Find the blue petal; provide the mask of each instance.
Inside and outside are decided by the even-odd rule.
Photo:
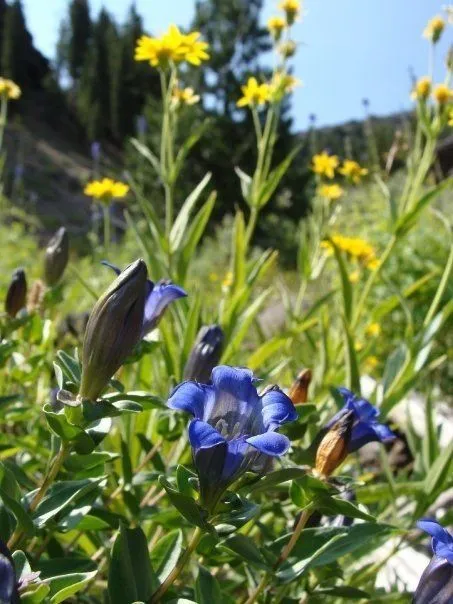
[[[225,463],[222,474],[222,477],[227,480],[233,476],[240,467],[248,447],[248,445],[244,438],[237,438],[228,442],[227,454],[225,459]]]
[[[264,394],[261,399],[262,403],[262,411],[264,427],[268,430],[272,430],[286,422],[297,420],[297,413],[291,399],[278,388],[273,388]]]
[[[209,397],[212,387],[210,386],[203,385],[190,381],[182,383],[174,389],[167,403],[167,406],[172,409],[185,411],[193,415],[194,418],[201,419],[203,416],[204,406]]]
[[[290,440],[285,436],[272,431],[248,438],[246,442],[261,452],[271,456],[280,456],[287,452],[290,446]]]
[[[13,567],[9,559],[4,555],[0,553],[0,602],[11,602],[12,595],[15,588],[15,572]]]
[[[445,558],[453,565],[453,538],[446,529],[443,528],[440,524],[433,520],[427,519],[423,519],[417,522],[417,527],[431,535],[432,539],[432,548],[435,555],[441,558]]]
[[[375,432],[380,442],[388,442],[396,439],[396,436],[389,427],[385,424],[375,422],[371,424],[371,425]]]
[[[195,419],[190,422],[188,432],[190,444],[196,452],[201,449],[211,448],[226,442],[225,440],[217,430],[207,423],[199,419]]]
[[[145,335],[157,326],[157,324],[169,304],[177,299],[187,296],[187,293],[180,287],[170,282],[160,281],[149,290],[145,303],[144,314],[143,335]]]
[[[357,416],[363,421],[372,421],[376,419],[379,415],[379,410],[366,400],[359,398],[355,398],[351,403]]]
[[[253,384],[254,379],[252,371],[246,368],[240,367],[232,367],[223,365],[214,368],[211,375],[211,380],[216,389],[227,392],[237,399],[244,401],[251,401],[256,402],[257,394],[256,388]]]

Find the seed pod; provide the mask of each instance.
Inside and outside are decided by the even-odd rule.
[[[64,227],[61,227],[50,240],[46,249],[45,258],[44,274],[47,285],[52,287],[52,286],[56,285],[61,278],[67,265],[69,256],[69,243],[67,231]]]
[[[315,470],[323,476],[326,477],[330,476],[335,470],[344,460],[348,453],[348,445],[351,438],[352,429],[354,421],[354,415],[352,411],[347,411],[331,428],[324,436],[319,445],[316,453]]]
[[[93,308],[87,324],[83,346],[82,363],[82,376],[79,396],[94,401],[98,398],[110,379],[131,352],[140,339],[142,329],[146,291],[147,271],[145,262],[139,259],[124,270],[101,297]]]
[[[23,269],[17,269],[13,274],[7,293],[5,303],[5,312],[13,319],[21,309],[25,307],[27,292],[27,283],[25,273]]]
[[[208,383],[212,370],[219,362],[223,348],[224,336],[223,331],[219,325],[214,324],[209,326],[203,326],[198,333],[195,343],[192,349],[184,370],[184,379],[189,380],[194,380],[201,383]]]
[[[312,371],[307,368],[300,371],[300,372],[289,390],[288,395],[294,404],[301,404],[306,402],[308,397],[308,389],[312,379]]]

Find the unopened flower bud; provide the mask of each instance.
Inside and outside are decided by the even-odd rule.
[[[301,404],[306,402],[308,397],[308,391],[312,378],[312,371],[307,368],[300,372],[289,390],[288,395],[294,404]]]
[[[319,445],[316,453],[315,470],[324,477],[329,477],[344,460],[348,453],[348,445],[351,438],[352,429],[354,421],[354,415],[352,411],[347,411],[331,428],[324,436]]]
[[[79,396],[93,401],[97,399],[113,375],[132,351],[134,347],[140,340],[142,329],[147,282],[147,270],[145,262],[139,259],[124,270],[101,297],[97,302],[92,311],[87,324],[83,346],[82,365],[82,376]]]
[[[38,312],[42,309],[43,305],[44,298],[46,290],[46,286],[42,280],[38,279],[32,283],[28,296],[27,305],[27,309],[29,313],[34,312]]]
[[[189,380],[194,380],[200,383],[209,383],[212,370],[219,362],[223,349],[224,335],[220,326],[215,324],[208,326],[203,326],[198,333],[195,343],[192,349],[184,370],[184,379]]]
[[[294,56],[296,52],[297,48],[297,44],[293,41],[291,40],[287,40],[289,41],[283,42],[278,46],[278,50],[282,57],[286,59]]]
[[[27,283],[25,273],[23,269],[17,269],[13,274],[7,293],[5,303],[5,312],[13,319],[21,309],[25,307],[27,291]]]
[[[69,244],[67,230],[63,227],[61,227],[50,240],[46,249],[45,258],[45,266],[44,275],[47,285],[52,286],[56,285],[61,278],[68,263],[69,251]]]

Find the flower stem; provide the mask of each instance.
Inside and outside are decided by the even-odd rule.
[[[34,512],[46,494],[48,490],[54,481],[62,465],[70,451],[70,446],[65,443],[62,443],[59,451],[51,463],[41,486],[31,502],[29,508],[29,512]],[[19,544],[24,535],[24,531],[18,527],[17,527],[11,536],[7,544],[9,549],[12,549]]]
[[[173,569],[165,580],[149,599],[148,604],[154,604],[160,601],[160,600],[169,588],[179,576],[196,548],[203,534],[202,530],[197,527],[192,535],[187,547]]]
[[[108,258],[111,235],[111,228],[110,205],[103,205],[103,229],[104,249],[106,257]]]
[[[290,539],[275,563],[272,570],[265,573],[260,582],[254,591],[244,603],[245,604],[253,604],[266,588],[271,579],[274,575],[276,570],[280,567],[282,563],[286,561],[297,542],[304,528],[314,509],[314,505],[312,502],[303,510],[295,529]]]

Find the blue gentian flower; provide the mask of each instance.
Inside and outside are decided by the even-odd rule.
[[[258,395],[254,382],[253,372],[246,368],[223,366],[213,368],[210,384],[202,384],[192,381],[183,382],[173,392],[168,402],[170,408],[189,412],[193,417],[189,425],[189,440],[193,450],[194,462],[199,475],[201,499],[208,509],[212,512],[225,489],[247,470],[257,471],[268,458],[282,455],[287,452],[291,441],[285,436],[277,433],[278,428],[285,422],[294,421],[297,417],[293,402],[276,386],[267,390],[262,396]]]
[[[448,602],[453,602],[453,536],[435,521],[428,519],[423,519],[416,523],[419,528],[432,536],[432,544],[433,556],[429,564],[422,575],[414,596],[413,604],[445,604]]]
[[[345,405],[328,423],[325,428],[330,429],[343,415],[349,411],[353,411],[355,419],[348,447],[349,454],[356,451],[364,445],[374,441],[383,442],[388,442],[397,438],[387,425],[378,422],[379,410],[366,400],[358,397],[348,389],[343,387],[338,389],[344,400]]]
[[[148,279],[143,321],[142,338],[152,331],[156,327],[163,315],[168,305],[172,302],[187,295],[184,289],[174,284],[168,280],[161,280],[155,284],[155,283]],[[120,269],[114,265],[106,261],[102,261],[102,264],[109,267],[118,275],[122,272]]]

